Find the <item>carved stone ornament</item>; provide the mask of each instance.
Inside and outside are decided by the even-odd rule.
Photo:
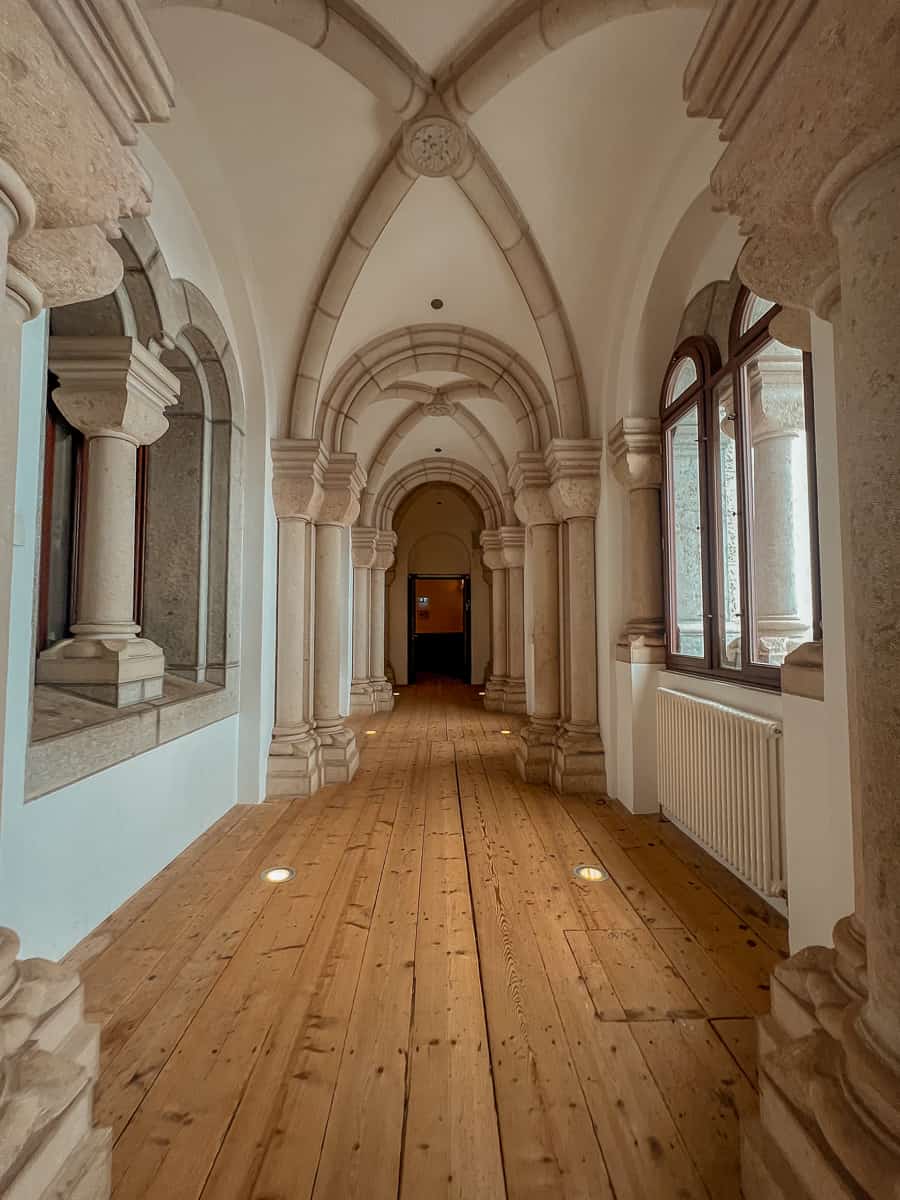
[[[430,177],[440,177],[450,174],[462,161],[466,147],[467,137],[465,129],[448,117],[437,115],[426,115],[408,123],[404,130],[403,139],[404,155],[410,165],[417,173]]]
[[[456,404],[441,393],[435,395],[430,399],[422,403],[421,407],[423,415],[431,417],[439,417],[452,416],[456,408]]]

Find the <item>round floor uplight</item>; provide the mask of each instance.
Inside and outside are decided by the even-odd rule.
[[[282,866],[278,866],[268,868],[261,872],[261,879],[266,882],[278,884],[287,882],[295,877],[296,872],[293,868]]]
[[[501,729],[500,732],[503,735],[509,735],[511,734],[511,730],[509,729]]]
[[[599,882],[609,880],[609,875],[600,865],[582,864],[574,867],[574,874],[579,880],[587,882]]]
[[[375,736],[378,730],[372,729],[368,729],[364,731],[366,736]]]

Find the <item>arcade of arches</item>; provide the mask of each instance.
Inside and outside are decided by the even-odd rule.
[[[900,1198],[900,337],[900,5],[883,0],[4,0],[0,22],[0,770],[0,1191],[9,1200],[421,1197],[813,1200]]]

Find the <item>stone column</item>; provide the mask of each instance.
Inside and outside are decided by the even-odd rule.
[[[394,561],[397,536],[393,531],[379,531],[377,535],[375,559],[371,570],[370,627],[370,680],[375,711],[391,711],[394,705],[393,686],[385,674],[386,615],[386,576]]]
[[[371,594],[371,569],[375,561],[377,531],[373,528],[354,526],[351,532],[351,551],[353,567],[352,675],[350,698],[351,712],[372,713],[375,709],[374,695],[370,677]]]
[[[662,571],[660,502],[661,476],[660,421],[655,418],[625,417],[611,430],[608,441],[613,470],[618,481],[628,492],[628,555],[630,567],[628,609],[629,615],[618,642],[617,655],[619,661],[660,664],[665,662],[665,638]]]
[[[358,766],[359,756],[354,733],[345,725],[341,709],[341,630],[349,598],[342,587],[344,543],[344,529],[352,525],[359,513],[359,497],[365,481],[365,473],[357,464],[355,453],[333,453],[325,475],[322,504],[316,523],[315,550],[316,580],[315,590],[314,707],[315,730],[319,743],[323,783],[344,782],[352,779]]]
[[[685,75],[690,112],[720,118],[727,147],[711,178],[715,198],[753,232],[738,262],[741,277],[756,293],[795,307],[811,308],[835,325],[838,455],[854,837],[861,845],[856,913],[834,927],[834,948],[808,947],[774,969],[771,1014],[759,1022],[760,1113],[743,1124],[743,1192],[751,1200],[805,1196],[894,1198],[900,1193],[900,710],[896,701],[900,668],[900,339],[900,94],[896,86],[897,5],[887,2],[860,7],[847,0],[789,7],[779,32],[778,61],[770,55],[770,31],[754,5],[717,0]]]
[[[747,375],[750,409],[750,430],[754,464],[754,491],[753,534],[756,628],[755,660],[781,665],[786,655],[811,635],[810,612],[801,612],[805,592],[808,600],[810,581],[797,578],[797,564],[809,563],[808,542],[796,547],[793,538],[798,531],[809,529],[808,515],[804,511],[799,522],[795,515],[796,481],[798,457],[803,464],[805,425],[802,355],[772,343],[750,364]]]
[[[525,595],[526,710],[529,720],[520,732],[516,750],[517,764],[522,777],[530,782],[550,782],[551,762],[558,733],[560,709],[559,528],[549,495],[549,475],[542,455],[521,451],[510,473],[510,483],[515,491],[515,512],[526,527],[524,577]]]
[[[550,476],[550,495],[555,515],[561,523],[561,649],[565,690],[562,702],[562,720],[554,749],[550,780],[557,791],[599,794],[605,793],[604,749],[599,724],[595,528],[597,510],[599,506],[601,445],[597,441],[554,439],[545,455]]]
[[[617,644],[615,670],[617,700],[621,720],[630,725],[629,753],[620,753],[618,799],[633,812],[646,813],[658,811],[656,736],[656,692],[658,672],[665,666],[665,643],[660,514],[661,466],[660,421],[655,418],[625,417],[608,433],[609,458],[616,478],[628,494],[627,553],[629,564],[628,615]]]
[[[38,659],[37,680],[120,707],[162,696],[164,651],[150,640],[138,637],[141,628],[134,621],[136,460],[138,447],[158,440],[168,428],[164,410],[176,403],[180,387],[176,377],[139,343],[130,338],[51,338],[49,364],[61,382],[53,399],[68,421],[85,435],[86,485],[83,526],[80,532],[75,624],[71,637],[46,650]]]
[[[506,566],[503,558],[501,534],[496,530],[486,530],[481,533],[482,562],[490,570],[491,590],[491,674],[485,685],[484,707],[491,711],[504,711],[507,680],[507,585]]]
[[[319,744],[312,727],[312,689],[311,664],[314,609],[314,541],[313,524],[321,507],[327,458],[318,442],[284,440],[273,442],[273,495],[278,524],[278,562],[275,717],[268,762],[267,795],[273,797],[313,794],[320,785]]]
[[[524,713],[526,708],[524,640],[524,528],[513,526],[505,526],[500,529],[502,548],[502,558],[506,568],[507,664],[507,675],[504,687],[504,702],[503,711],[511,713]]]

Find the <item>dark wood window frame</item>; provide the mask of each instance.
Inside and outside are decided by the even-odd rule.
[[[671,669],[772,690],[781,690],[781,667],[754,663],[749,652],[751,641],[751,615],[753,600],[750,575],[752,529],[751,524],[750,451],[745,434],[744,366],[772,339],[768,324],[782,310],[776,304],[745,331],[740,328],[753,295],[744,287],[739,294],[731,319],[729,360],[722,365],[716,343],[707,335],[688,338],[677,347],[665,374],[660,404],[663,473],[662,518],[667,664]],[[669,484],[668,432],[693,406],[697,408],[700,505],[700,549],[704,653],[703,658],[673,653],[675,617],[674,515]],[[738,509],[738,549],[741,608],[740,619],[741,667],[723,666],[717,627],[721,604],[719,592],[716,483],[718,478],[717,439],[709,434],[714,427],[718,408],[717,385],[730,377],[735,413]],[[821,596],[816,485],[816,470],[811,355],[803,352],[803,382],[808,475],[813,639],[821,639]],[[697,371],[697,380],[671,403],[666,403],[677,372],[684,358],[692,358]]]

